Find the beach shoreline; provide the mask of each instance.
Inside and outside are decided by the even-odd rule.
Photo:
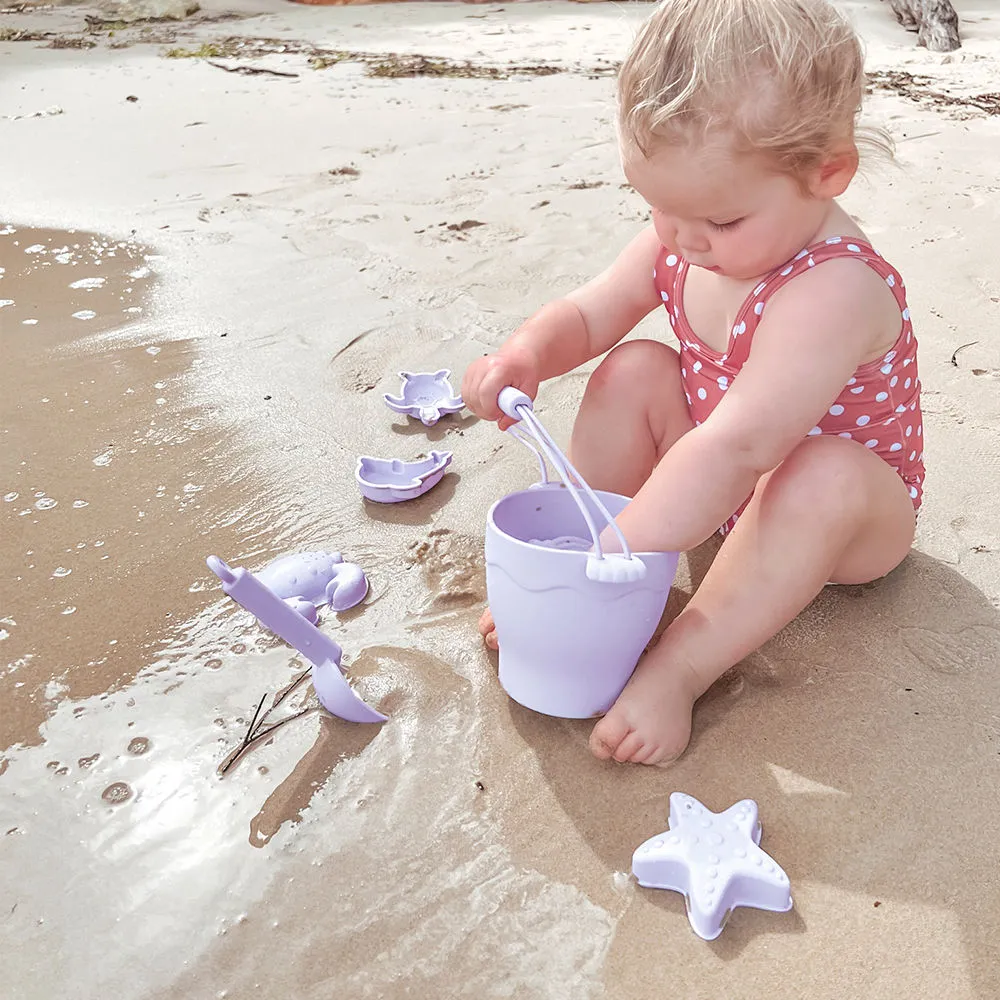
[[[486,596],[482,544],[488,506],[536,477],[530,454],[465,412],[427,428],[384,407],[401,371],[454,371],[500,343],[532,309],[597,272],[646,217],[621,177],[613,131],[613,71],[648,4],[399,4],[347,7],[211,0],[199,16],[176,24],[88,27],[94,8],[71,6],[0,14],[0,234],[3,426],[0,616],[0,897],[12,901],[0,935],[7,956],[0,989],[18,1000],[321,996],[630,997],[840,997],[987,998],[996,983],[990,958],[1000,926],[992,822],[1000,803],[996,662],[1000,661],[1000,287],[994,263],[1000,250],[1000,119],[990,102],[1000,70],[1000,18],[985,0],[961,2],[963,49],[945,56],[919,49],[878,0],[844,2],[865,38],[873,87],[866,115],[896,138],[897,166],[872,166],[844,203],[905,278],[921,349],[929,485],[913,554],[885,582],[826,591],[799,620],[720,681],[698,706],[691,750],[671,768],[621,768],[591,758],[587,724],[537,716],[506,699],[474,627]],[[391,718],[384,727],[352,726],[322,714],[306,684],[280,710],[308,709],[220,776],[263,694],[277,695],[305,665],[226,600],[204,562],[209,553],[254,570],[287,552],[335,549],[367,570],[372,593],[356,611],[323,617],[361,694]],[[746,796],[760,803],[765,847],[790,875],[796,908],[786,916],[741,910],[711,947],[691,935],[679,895],[639,889],[628,875],[632,849],[666,826],[667,796],[681,789],[720,811]],[[418,501],[381,506],[362,501],[353,474],[359,454],[411,459],[434,448],[456,456],[442,483]],[[581,370],[544,386],[538,412],[564,442],[588,374]],[[684,557],[670,607],[684,602],[712,557],[711,547]],[[635,335],[671,339],[661,316],[649,317]],[[5,28],[43,37],[11,42]]]

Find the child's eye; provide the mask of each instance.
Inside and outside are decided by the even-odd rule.
[[[723,223],[709,222],[710,226],[717,231],[723,232],[734,229],[744,221],[742,217],[737,219]]]

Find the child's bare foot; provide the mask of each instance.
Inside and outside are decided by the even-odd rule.
[[[591,751],[600,759],[614,758],[618,762],[653,764],[674,759],[682,754],[690,738],[692,709],[696,697],[687,685],[679,682],[683,675],[674,667],[654,660],[654,655],[647,655],[611,709],[595,726],[590,739]],[[488,649],[498,650],[499,645],[492,614],[487,607],[477,625]]]
[[[655,653],[646,656],[609,712],[595,725],[590,738],[591,751],[599,758],[643,764],[654,764],[675,759],[683,753],[690,739],[693,706],[697,696],[692,690],[683,671],[675,664],[656,659]]]
[[[498,650],[499,647],[493,618],[488,607],[484,612],[479,622],[479,630],[484,639],[486,645],[489,649]]]

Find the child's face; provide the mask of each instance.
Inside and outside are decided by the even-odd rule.
[[[793,178],[770,171],[761,157],[735,155],[718,148],[697,149],[663,145],[647,158],[637,150],[623,152],[623,166],[629,182],[651,207],[653,224],[662,243],[693,264],[736,279],[760,278],[792,257],[818,233],[830,203],[806,193]]]

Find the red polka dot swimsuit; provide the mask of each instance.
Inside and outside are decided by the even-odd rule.
[[[680,344],[682,380],[690,413],[696,424],[704,422],[737,376],[749,355],[753,336],[770,296],[799,274],[830,259],[858,257],[885,279],[901,311],[900,336],[884,356],[860,366],[810,435],[834,435],[855,440],[873,450],[897,472],[908,488],[915,510],[921,506],[924,476],[922,419],[916,357],[917,348],[901,276],[866,242],[846,237],[833,237],[802,250],[791,262],[770,274],[751,291],[738,312],[725,353],[717,352],[702,342],[689,326],[683,308],[683,290],[689,263],[663,248],[652,275]],[[719,530],[729,532],[746,506],[746,502]]]

